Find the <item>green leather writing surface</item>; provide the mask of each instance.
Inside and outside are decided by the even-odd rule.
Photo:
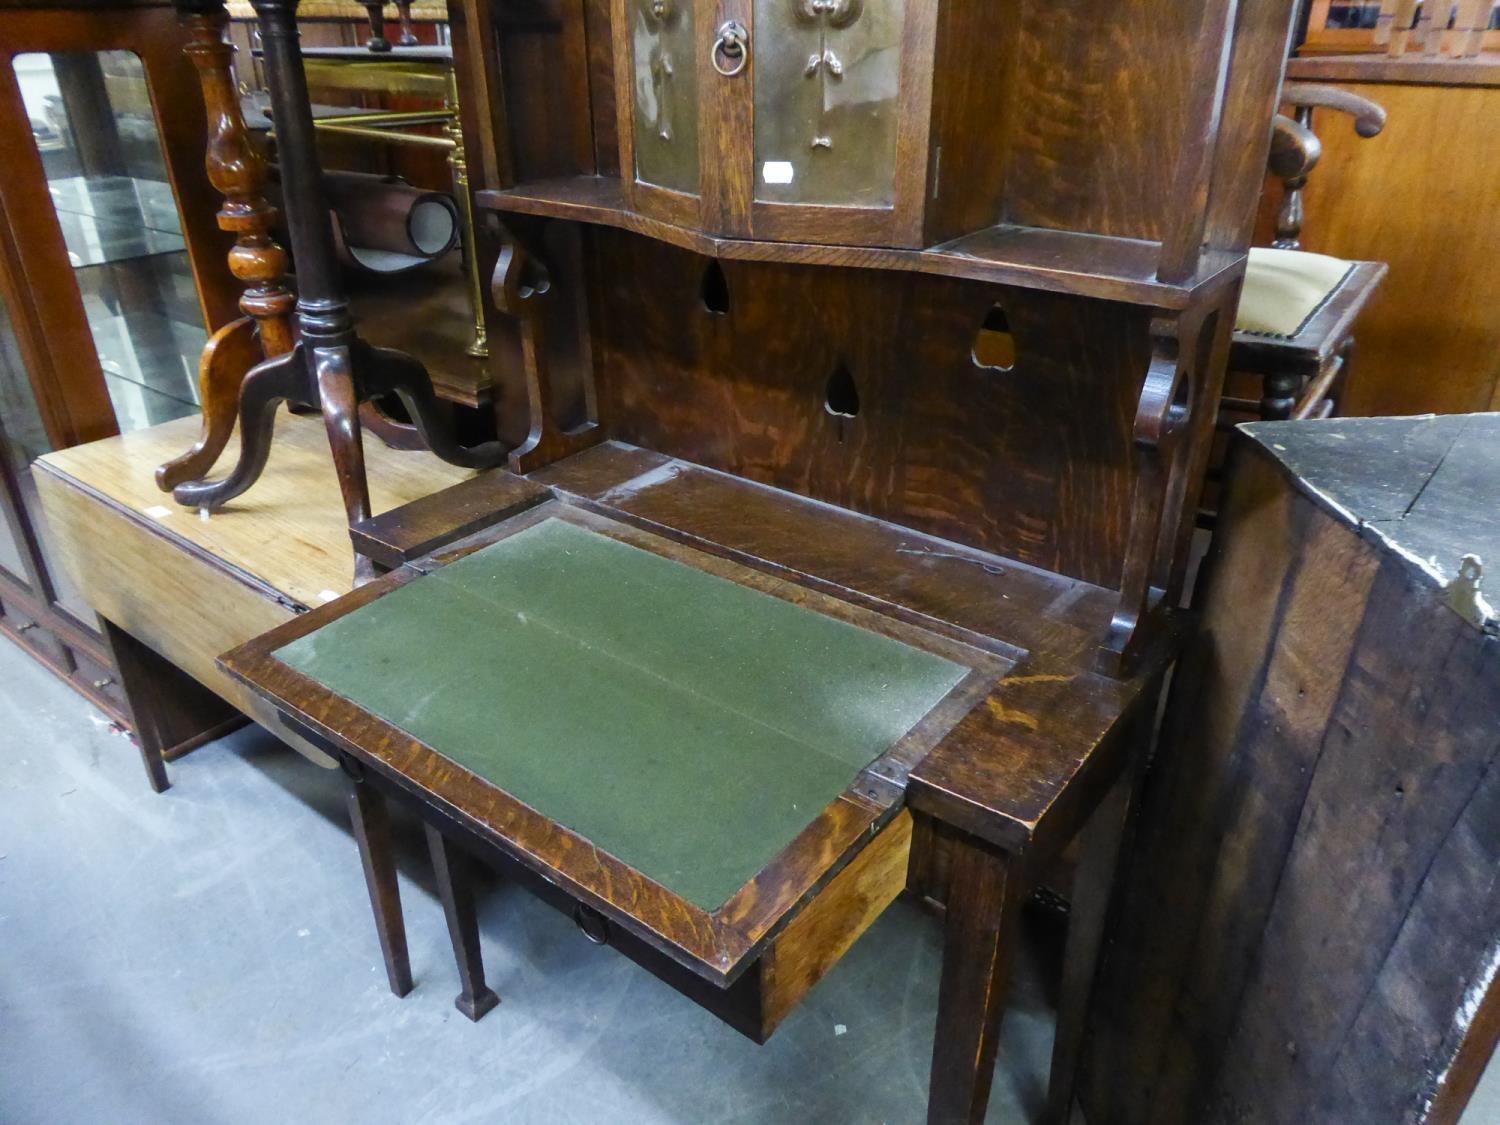
[[[867,765],[895,743],[969,672],[966,667],[875,633],[559,520],[551,518],[406,585],[277,651],[280,660],[408,733],[705,910],[715,910],[771,860]]]

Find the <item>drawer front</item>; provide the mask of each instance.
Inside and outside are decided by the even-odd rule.
[[[68,649],[38,618],[23,602],[13,598],[0,599],[0,627],[24,649],[65,675],[72,671],[73,665]]]
[[[767,1037],[906,887],[914,824],[910,813],[903,809],[874,839],[793,918],[762,957],[758,967],[761,996],[761,1039]]]
[[[79,649],[71,649],[75,668],[70,679],[76,687],[112,716],[130,723],[129,705],[117,671],[111,666],[101,662]]]

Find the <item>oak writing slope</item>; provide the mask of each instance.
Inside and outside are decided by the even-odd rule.
[[[392,988],[411,987],[380,796],[410,802],[426,821],[469,1016],[490,1009],[463,856],[477,853],[754,1039],[763,1038],[904,887],[945,908],[947,936],[930,1093],[930,1121],[980,1121],[987,1101],[1016,911],[1047,861],[1084,831],[1047,1113],[1065,1121],[1112,878],[1160,682],[1174,655],[1187,538],[1213,425],[1289,30],[1289,0],[1047,3],[964,0],[468,0],[453,7],[455,57],[479,203],[498,242],[490,333],[500,433],[514,437],[508,467],[354,527],[356,548],[391,573],[234,651],[224,667],[278,710],[285,728],[342,760]]]

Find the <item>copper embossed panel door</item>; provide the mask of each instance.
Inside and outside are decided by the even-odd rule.
[[[904,0],[757,0],[755,11],[757,58],[755,92],[756,197],[757,201],[887,208],[894,206]]]
[[[754,55],[754,173],[753,234],[766,239],[873,245],[915,245],[925,172],[934,0],[755,0],[752,40]]]
[[[622,131],[622,167],[632,176],[631,194],[638,209],[677,222],[696,222],[700,174],[699,141],[695,0],[617,0],[616,11],[624,10],[625,73],[628,77],[628,128]]]

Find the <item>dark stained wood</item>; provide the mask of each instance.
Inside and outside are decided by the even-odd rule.
[[[1219,248],[1242,248],[1250,245],[1263,169],[1270,121],[1275,113],[1287,53],[1289,21],[1296,21],[1297,6],[1288,7],[1275,0],[1239,0],[1235,26],[1235,43],[1232,50],[1213,175],[1206,232],[1208,245]]]
[[[460,978],[461,989],[454,1006],[473,1022],[478,1020],[499,1004],[499,997],[485,983],[479,935],[467,857],[451,845],[441,831],[428,822],[425,832],[438,889]]]
[[[487,527],[550,497],[547,488],[499,469],[481,475],[434,496],[376,516],[350,527],[356,550],[386,569],[393,569],[446,546],[482,528]]]
[[[1116,875],[1123,851],[1128,851],[1126,838],[1134,796],[1143,772],[1138,766],[1126,771],[1092,813],[1079,834],[1080,856],[1069,895],[1070,906],[1063,973],[1059,997],[1045,1119],[1056,1125],[1069,1125],[1075,1103],[1077,1073],[1082,1054],[1087,1017],[1098,973],[1099,954],[1111,908],[1115,901]],[[1149,729],[1156,716],[1152,713],[1137,715],[1133,750],[1140,754],[1149,744]]]
[[[524,373],[530,429],[524,442],[508,454],[511,470],[520,473],[530,472],[600,440],[604,434],[591,415],[579,425],[566,429],[555,403],[556,390],[551,372],[547,333],[551,308],[557,301],[549,268],[509,229],[501,229],[502,244],[491,285],[491,294],[498,310],[515,318],[519,326],[521,362]],[[592,391],[587,392],[586,401],[592,402]]]
[[[1236,255],[1206,252],[1198,273],[1182,284],[1164,282],[1155,275],[1159,248],[1155,242],[1006,224],[988,227],[924,250],[783,242],[758,242],[712,236],[686,225],[630,210],[617,180],[600,175],[537,181],[513,189],[477,192],[476,203],[496,211],[558,218],[605,225],[642,234],[704,255],[727,260],[764,261],[877,270],[902,270],[1015,285],[1167,308],[1184,308],[1198,292],[1240,268]]]
[[[593,234],[597,259],[614,263],[593,313],[601,425],[610,436],[1096,584],[1118,588],[1133,488],[1130,431],[1147,366],[1147,320],[1140,309],[1048,294],[903,274],[757,263],[723,262],[732,308],[728,317],[711,314],[700,303],[704,260],[654,241],[600,229]],[[1014,369],[1000,373],[975,364],[972,353],[978,329],[997,302],[1006,309],[1019,351]],[[857,417],[839,418],[826,408],[829,380],[843,366],[859,393]],[[614,280],[651,276],[650,288]]]
[[[1132,1125],[1454,1121],[1495,1039],[1492,979],[1500,901],[1493,886],[1500,798],[1494,766],[1500,748],[1494,718],[1500,705],[1500,649],[1495,638],[1454,612],[1431,578],[1343,519],[1280,464],[1274,445],[1293,445],[1295,427],[1258,428],[1259,440],[1237,439],[1229,496],[1210,566],[1203,639],[1174,685],[1164,741],[1142,799],[1140,845],[1130,868],[1085,1056],[1084,1106],[1090,1118]],[[1395,514],[1407,502],[1384,454],[1373,479],[1390,482]],[[1453,524],[1460,539],[1488,526],[1477,512]]]
[[[216,509],[253,487],[266,463],[276,408],[282,401],[322,411],[350,525],[371,515],[358,410],[359,403],[389,395],[399,396],[426,446],[440,458],[465,467],[486,468],[498,463],[506,451],[497,440],[461,447],[439,406],[428,374],[419,362],[401,352],[369,346],[357,337],[346,294],[337,275],[332,231],[313,134],[312,115],[295,22],[297,0],[255,0],[265,47],[264,62],[277,125],[280,177],[285,196],[287,225],[297,263],[299,340],[293,350],[274,356],[248,374],[240,390],[241,456],[228,475],[219,481],[193,480],[175,486],[172,496],[184,506]],[[362,581],[373,573],[370,562],[356,555],[355,574]]]
[[[411,803],[434,830],[500,865],[759,1041],[909,880],[947,903],[948,934],[934,1052],[931,1121],[982,1120],[994,1062],[1016,906],[1079,829],[1094,820],[1067,974],[1055,1098],[1068,1101],[1123,814],[1161,682],[1178,649],[1177,592],[1227,353],[1248,225],[1215,186],[1246,153],[1261,167],[1291,0],[1091,0],[1073,7],[908,0],[901,52],[895,204],[890,210],[756,202],[754,46],[741,76],[719,77],[706,50],[681,64],[698,68],[701,180],[694,195],[634,183],[630,28],[619,0],[526,0],[508,5],[461,4],[465,80],[475,92],[489,207],[505,214],[493,299],[508,320],[496,384],[497,432],[524,435],[509,464],[551,493],[517,497],[518,480],[502,476],[389,519],[375,536],[399,569],[236,648],[220,664],[304,740],[342,758],[371,785]],[[962,662],[970,674],[907,735],[808,820],[798,837],[716,911],[700,909],[514,797],[275,659],[279,647],[485,545],[554,517]],[[317,206],[292,221],[304,302],[303,362],[316,358],[327,383],[319,397],[336,437],[352,447],[364,355],[309,231]],[[440,876],[467,996],[481,989],[473,924]],[[701,34],[734,17],[753,33],[754,4],[694,2]],[[293,180],[298,178],[301,120],[277,107]],[[371,882],[389,957],[400,906]],[[300,95],[286,55],[267,43],[273,83]],[[291,0],[255,0],[281,32]],[[1015,359],[995,359],[986,340],[1007,336]],[[306,176],[288,204],[317,202]],[[923,842],[912,872],[907,831]],[[488,525],[469,501],[494,504]]]
[[[1011,859],[980,842],[955,833],[951,838],[951,856],[946,901],[944,954],[929,1092],[927,1125],[980,1125],[984,1118],[997,1054],[1000,1027],[1015,941],[1015,927],[1022,898]]]
[[[359,775],[350,779],[347,797],[347,806],[365,877],[388,981],[392,993],[399,997],[407,995],[413,987],[387,808],[384,798]]]

